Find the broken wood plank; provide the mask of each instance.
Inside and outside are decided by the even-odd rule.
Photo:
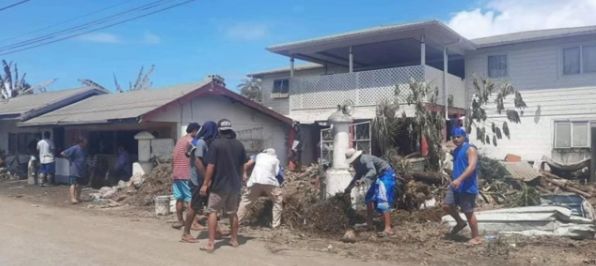
[[[414,172],[416,173],[412,173],[414,180],[423,182],[429,184],[439,185],[442,184],[443,178],[442,179],[442,174],[438,172]]]
[[[559,177],[551,173],[545,172],[546,171],[541,171],[541,175],[542,173],[544,177],[544,180],[562,189],[567,191],[576,193],[588,198],[591,198],[592,196],[591,194],[574,187],[570,185],[565,181],[560,181],[555,179],[560,179]]]

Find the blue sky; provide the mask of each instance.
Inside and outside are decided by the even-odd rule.
[[[140,67],[153,64],[157,67],[152,77],[154,88],[199,80],[209,74],[222,74],[231,90],[248,73],[288,65],[288,58],[265,51],[266,46],[374,26],[433,19],[441,20],[470,36],[478,36],[484,33],[500,33],[508,31],[505,22],[515,25],[520,23],[502,14],[508,14],[516,10],[527,10],[520,1],[502,0],[480,1],[446,0],[424,1],[398,1],[380,0],[358,1],[315,0],[293,1],[199,1],[190,4],[117,26],[49,45],[0,57],[18,63],[20,70],[26,72],[30,83],[59,78],[49,89],[61,89],[79,86],[78,78],[89,78],[112,89],[114,72],[122,85],[134,80]],[[100,1],[62,0],[31,0],[26,3],[0,12],[3,26],[0,38],[0,47],[18,40],[6,38],[35,37],[29,32],[103,8],[112,7],[99,14],[83,18],[51,29],[56,30],[145,3],[150,0],[104,0]],[[527,27],[518,29],[530,29],[545,27],[541,13],[549,13],[548,7],[540,9],[535,23]],[[570,0],[576,9],[596,8],[593,0]],[[526,4],[533,2],[560,9],[561,1],[544,1],[526,0]],[[570,26],[590,24],[594,10],[588,9],[586,18]],[[567,22],[553,21],[550,27],[565,26]],[[14,0],[0,0],[0,7],[18,1]],[[501,22],[498,28],[495,22]]]

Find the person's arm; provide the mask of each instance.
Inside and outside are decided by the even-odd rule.
[[[214,169],[215,165],[210,163],[209,163],[206,168],[205,174],[205,178],[202,186],[200,190],[200,195],[205,196],[207,196],[207,191],[211,184],[213,175],[214,173]]]
[[[71,157],[72,150],[74,146],[72,146],[70,147],[65,150],[61,152],[61,156],[65,157],[70,159],[70,155]]]
[[[472,174],[476,168],[478,157],[476,148],[472,147],[470,147],[467,152],[468,160],[468,165],[467,167],[462,174],[453,181],[452,180],[451,186],[456,189],[458,189],[462,182],[463,182],[472,175]]]
[[[255,162],[254,160],[250,159],[245,163],[243,167],[243,181],[245,182],[249,179],[248,174],[250,172],[250,168],[254,166]]]
[[[366,174],[363,175],[364,178],[367,178],[374,181],[377,176],[377,171],[372,160],[368,160],[365,165],[367,170]]]
[[[196,158],[195,162],[195,166],[200,176],[205,176],[206,172],[206,168],[201,158]]]

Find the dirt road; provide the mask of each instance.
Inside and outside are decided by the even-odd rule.
[[[169,228],[164,222],[154,219],[109,216],[73,209],[41,205],[0,195],[0,237],[0,265],[189,265],[193,264],[210,265],[342,265],[365,265],[364,262],[346,259],[327,254],[305,251],[286,251],[274,255],[264,247],[266,243],[255,239],[241,239],[242,245],[237,249],[227,246],[226,240],[222,240],[214,254],[207,254],[199,251],[200,244],[184,244],[178,242],[180,232]],[[374,265],[390,265],[379,262]]]

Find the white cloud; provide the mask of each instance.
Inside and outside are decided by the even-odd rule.
[[[244,41],[251,41],[261,39],[267,36],[269,32],[268,26],[264,24],[254,23],[238,23],[224,29],[226,37],[233,39]]]
[[[78,39],[82,41],[98,43],[109,43],[111,44],[122,43],[122,41],[120,37],[114,34],[97,32],[99,33],[91,33],[80,36],[76,39]]]
[[[461,34],[469,38],[474,38],[520,31],[555,28],[584,26],[589,25],[596,25],[596,0],[489,0],[474,9],[461,11],[453,15],[451,19],[448,21],[448,25]]]
[[[161,38],[157,35],[153,33],[149,32],[146,32],[143,37],[143,42],[146,44],[158,44],[161,42]]]

